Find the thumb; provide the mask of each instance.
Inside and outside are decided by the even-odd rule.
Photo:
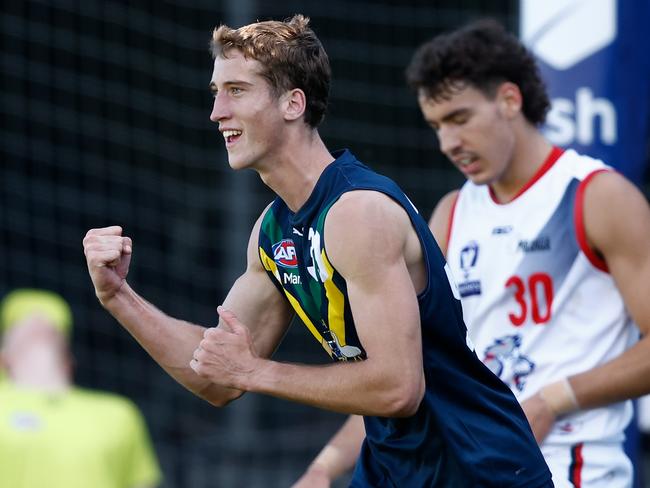
[[[242,333],[246,328],[238,319],[235,314],[231,311],[226,309],[222,306],[218,306],[217,311],[220,317],[227,329],[236,334]]]

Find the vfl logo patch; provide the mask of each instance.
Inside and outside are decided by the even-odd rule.
[[[469,280],[470,273],[477,263],[479,252],[479,247],[476,241],[471,241],[463,247],[460,253],[460,267],[463,273],[465,281],[458,284],[458,288],[461,298],[473,295],[481,295],[481,284],[480,280]]]
[[[284,239],[272,246],[273,256],[274,261],[280,266],[288,268],[297,268],[298,262],[294,243],[292,239]]]
[[[469,243],[462,248],[460,255],[460,266],[464,273],[466,278],[471,268],[475,267],[478,258],[479,250],[478,244],[474,241],[470,241]]]

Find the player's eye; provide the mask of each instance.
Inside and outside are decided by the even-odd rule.
[[[465,113],[460,113],[462,114],[458,114],[453,117],[452,122],[453,123],[457,125],[462,125],[466,123],[469,119],[469,114]]]

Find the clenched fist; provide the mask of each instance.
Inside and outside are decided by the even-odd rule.
[[[204,337],[195,351],[189,366],[200,376],[218,385],[246,391],[249,378],[255,375],[261,361],[254,349],[253,342],[249,329],[241,323],[233,312],[219,306],[217,310],[219,315],[222,320],[223,326],[205,329]]]
[[[118,292],[124,283],[128,272],[132,250],[132,242],[130,238],[122,236],[122,229],[119,225],[89,230],[83,240],[84,251],[90,276],[94,285],[96,295],[103,305]]]

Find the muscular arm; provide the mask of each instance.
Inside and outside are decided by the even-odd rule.
[[[227,319],[234,332],[216,331],[205,344],[206,353],[198,356],[197,372],[212,377],[215,368],[221,372],[213,376],[216,381],[222,381],[224,369],[232,372],[230,379],[221,384],[247,391],[253,391],[343,413],[384,416],[409,416],[415,412],[424,393],[419,311],[416,294],[407,266],[405,254],[417,237],[404,210],[389,198],[376,192],[355,191],[345,194],[331,209],[325,224],[325,240],[330,261],[346,281],[350,305],[359,337],[367,353],[367,360],[319,366],[280,363],[250,355],[244,345],[247,333],[244,323],[226,311],[221,312]]]
[[[581,408],[592,408],[650,393],[650,304],[647,293],[650,280],[650,209],[646,200],[634,185],[616,173],[603,173],[594,177],[585,190],[584,213],[585,229],[589,243],[593,249],[604,257],[629,312],[643,335],[640,341],[617,358],[601,366],[574,376],[569,379]]]
[[[352,415],[332,439],[328,442],[303,475],[292,488],[298,488],[316,486],[329,487],[331,482],[353,467],[358,455],[361,444],[365,436],[365,430],[363,424],[362,417]],[[441,199],[436,206],[429,221],[429,227],[444,255],[446,254],[448,233],[452,208],[458,196],[458,190],[450,192]]]
[[[128,240],[128,249],[121,249],[122,257],[109,262],[104,249],[109,241],[103,229],[98,229],[96,234],[90,231],[84,241],[89,269],[102,305],[123,325],[162,368],[189,390],[216,405],[223,405],[240,396],[243,392],[217,385],[196,374],[189,366],[193,353],[204,336],[206,328],[168,316],[136,293],[125,280],[128,269],[128,261],[119,289],[108,295],[100,290],[98,272],[111,272],[111,268],[123,266],[124,250],[128,252],[130,259],[130,239],[121,237],[121,228],[108,228],[116,230],[110,236],[113,242],[118,242],[115,238]],[[235,281],[223,304],[238,314],[249,325],[255,350],[262,357],[270,357],[287,328],[292,314],[288,305],[265,273],[257,256],[257,238],[261,217],[253,228],[247,251],[247,270]],[[218,327],[225,327],[222,320]]]

